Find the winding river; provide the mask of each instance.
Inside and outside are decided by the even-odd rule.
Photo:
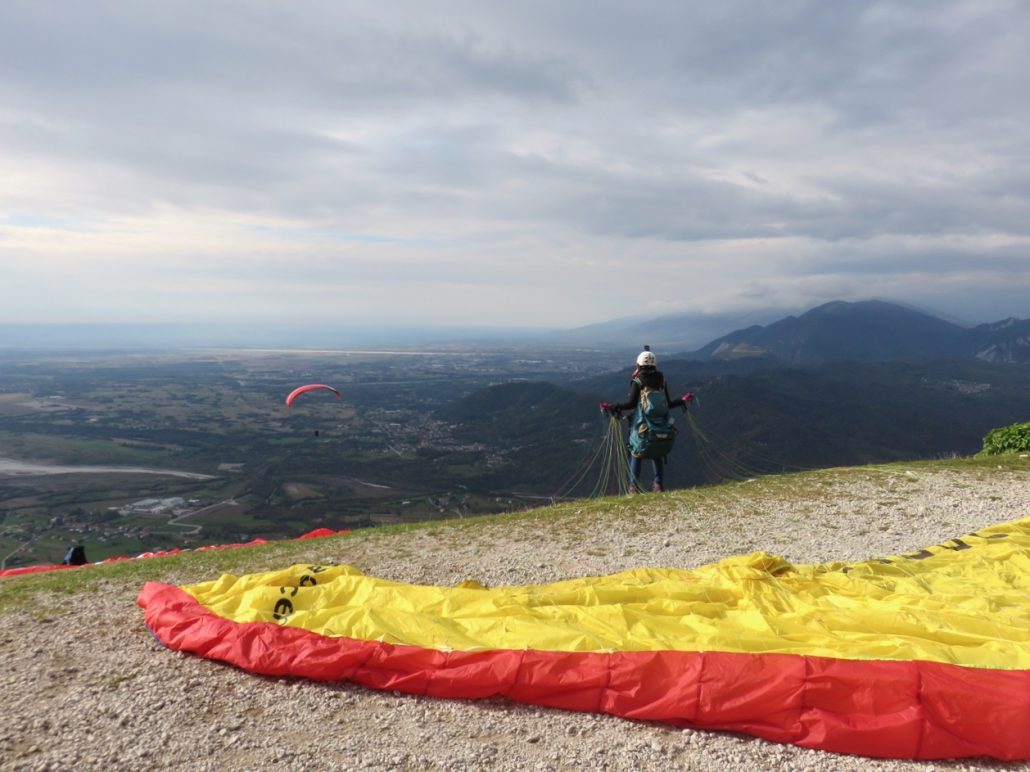
[[[146,474],[170,476],[192,479],[214,479],[213,475],[166,469],[135,467],[45,464],[19,461],[0,457],[0,477],[69,474]]]

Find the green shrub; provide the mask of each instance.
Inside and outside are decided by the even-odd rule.
[[[983,450],[977,455],[986,456],[1019,452],[1030,452],[1030,422],[992,429],[986,434],[983,440]]]

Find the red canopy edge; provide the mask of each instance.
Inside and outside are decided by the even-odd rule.
[[[55,564],[53,565],[37,565],[11,568],[0,571],[0,578],[27,574],[44,572],[72,568],[77,568],[80,566],[64,564]]]
[[[371,688],[447,698],[480,698],[500,696],[523,703],[580,711],[608,713],[632,719],[662,721],[695,728],[733,731],[808,748],[885,758],[928,759],[986,756],[1007,760],[1030,759],[1030,671],[973,668],[923,661],[860,661],[796,655],[681,651],[589,653],[530,650],[440,651],[415,647],[327,636],[271,623],[237,623],[216,615],[180,588],[150,581],[136,599],[154,636],[169,648],[228,663],[257,674],[329,681],[348,680]]]
[[[197,552],[212,550],[230,549],[251,547],[269,543],[266,539],[256,538],[248,542],[240,543],[208,545],[192,548],[174,548],[167,550],[145,552],[133,557],[127,556],[110,557],[95,563],[88,563],[81,565],[53,564],[29,566],[0,570],[0,578],[72,568],[80,568],[84,566],[105,564],[129,560],[168,556],[191,551]],[[298,540],[350,533],[350,529],[333,530],[325,528],[318,528],[290,540]]]

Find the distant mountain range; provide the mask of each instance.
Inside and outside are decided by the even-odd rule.
[[[717,338],[701,348],[678,356],[689,359],[730,361],[748,358],[764,358],[792,364],[814,364],[833,361],[872,361],[950,359],[977,359],[1000,363],[1030,362],[1030,320],[1010,319],[968,328],[926,313],[892,303],[874,300],[854,303],[836,301],[817,307],[799,316],[789,316],[766,326],[754,325]]]
[[[637,330],[640,342],[655,342],[660,365],[675,396],[689,390],[700,397],[690,417],[678,416],[681,437],[671,459],[667,480],[674,487],[774,471],[975,453],[988,430],[1029,419],[1030,408],[1030,320],[1010,319],[969,328],[905,306],[881,301],[829,303],[766,325],[754,325],[717,338],[701,348],[684,354],[671,353],[645,325]],[[595,451],[600,435],[597,402],[624,399],[633,359],[627,357],[625,370],[574,381],[499,384],[473,393],[439,410],[436,416],[450,423],[459,437],[491,447],[503,460],[477,482],[488,490],[519,489],[540,495],[562,490],[566,480],[576,480],[579,457]]]
[[[749,312],[717,313],[684,313],[668,314],[655,317],[634,316],[610,320],[554,333],[553,338],[562,344],[577,344],[602,345],[610,348],[638,351],[644,343],[663,351],[682,351],[699,347],[727,331],[747,325],[769,324],[782,316],[783,312],[774,310]]]

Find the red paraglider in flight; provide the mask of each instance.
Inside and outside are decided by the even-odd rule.
[[[339,399],[341,396],[340,392],[334,388],[330,386],[322,384],[310,384],[296,388],[286,397],[285,402],[286,406],[291,406],[296,398],[300,395],[309,391],[322,389],[332,391]]]

